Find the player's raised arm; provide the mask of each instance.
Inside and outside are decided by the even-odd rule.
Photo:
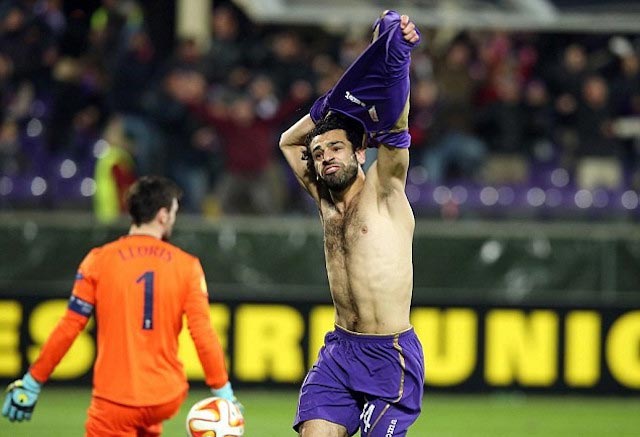
[[[306,143],[306,138],[310,131],[314,128],[315,124],[310,115],[305,115],[281,135],[279,146],[287,161],[294,173],[298,181],[313,198],[317,202],[319,202],[319,193],[315,173],[310,166],[312,164],[311,157],[308,151]]]
[[[410,144],[408,129],[409,99],[407,94],[406,101],[393,127],[389,132],[378,135],[375,140],[379,145],[378,158],[375,168],[378,177],[379,183],[383,188],[404,190],[409,163],[409,155],[408,148]],[[410,49],[420,41],[420,35],[414,23],[410,21],[407,15],[400,16],[399,33],[395,38],[391,38],[387,54],[387,67],[392,75],[408,77],[408,70],[410,62]]]
[[[387,145],[383,144],[379,147],[377,160],[371,170],[376,171],[380,186],[387,191],[396,189],[400,190],[404,190],[409,164],[409,153],[408,149],[400,149]]]

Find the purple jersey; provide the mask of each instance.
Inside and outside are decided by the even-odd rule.
[[[303,421],[321,419],[344,426],[350,436],[361,430],[362,437],[401,437],[406,435],[407,430],[420,414],[424,387],[424,358],[421,344],[412,328],[398,334],[382,335],[359,334],[337,327],[325,336],[325,343],[316,362],[309,372],[301,388],[294,428],[296,432]]]
[[[393,11],[386,11],[374,24],[374,40],[346,71],[333,88],[315,102],[310,111],[311,118],[317,123],[330,111],[340,112],[361,122],[365,128],[371,146],[384,144],[405,149],[411,145],[407,119],[409,110],[409,98],[410,82],[409,78],[410,52],[415,44],[405,41],[400,26],[400,15]]]

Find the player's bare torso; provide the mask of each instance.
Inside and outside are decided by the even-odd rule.
[[[412,211],[403,192],[394,193],[381,200],[369,179],[359,193],[342,212],[330,200],[324,199],[320,201],[320,210],[324,231],[325,256],[329,283],[336,310],[336,323],[349,330],[364,333],[387,334],[401,331],[409,327],[409,313],[413,283],[412,260],[412,241],[414,222]]]

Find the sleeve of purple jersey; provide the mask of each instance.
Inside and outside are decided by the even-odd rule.
[[[329,110],[328,97],[332,91],[330,89],[328,92],[316,99],[312,106],[310,110],[310,116],[314,123],[318,124],[317,123],[325,117]]]
[[[420,43],[419,39],[415,44],[405,40],[399,25],[388,37],[385,62],[389,74],[395,76],[409,73],[409,69],[411,61],[410,52],[416,45]],[[416,27],[419,38],[420,37],[420,33]]]
[[[329,111],[336,111],[359,121],[367,133],[369,146],[377,146],[381,144],[399,148],[410,147],[410,136],[408,132],[409,91],[410,87],[409,72],[411,59],[410,52],[417,43],[407,42],[400,28],[401,17],[396,11],[386,11],[376,21],[373,26],[373,41],[345,72],[332,89],[315,101],[310,111],[311,118],[316,123],[324,118]]]

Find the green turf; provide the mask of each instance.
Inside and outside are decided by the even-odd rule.
[[[427,436],[449,437],[464,436],[519,437],[524,436],[557,437],[637,436],[640,428],[640,398],[591,398],[566,396],[456,395],[428,395],[425,399],[423,414],[410,432],[410,437]],[[27,423],[11,424],[3,418],[0,422],[0,436],[22,437],[45,436],[82,436],[86,408],[89,402],[89,391],[82,389],[67,389],[48,386],[43,392],[32,421]],[[279,391],[237,390],[237,394],[246,407],[245,417],[247,422],[245,435],[249,437],[278,437],[295,434],[290,427],[294,413],[297,394],[293,391]],[[192,390],[189,399],[175,418],[165,423],[165,436],[184,436],[184,419],[189,406],[196,401],[207,396],[207,392],[203,390]]]

